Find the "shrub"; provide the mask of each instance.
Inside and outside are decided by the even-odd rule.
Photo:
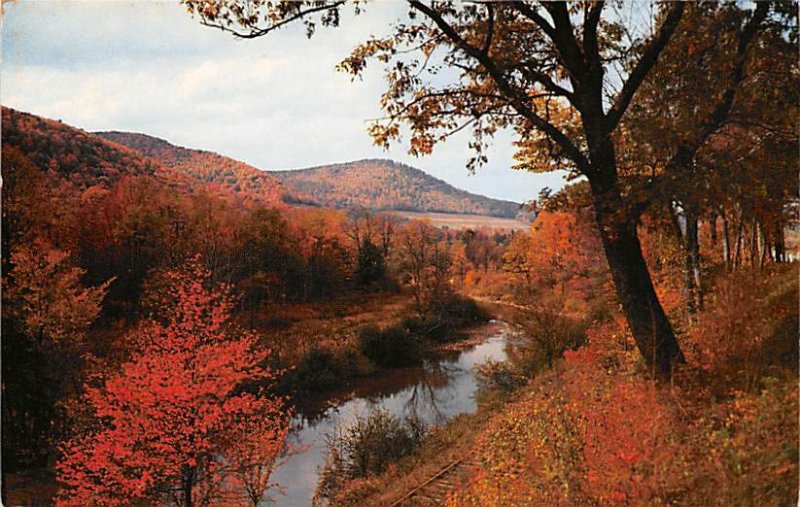
[[[554,362],[557,358],[561,357],[565,350],[576,349],[584,340],[586,328],[581,322],[553,312],[533,310],[518,313],[513,322],[521,334],[521,342],[516,345],[512,354],[517,365],[527,376],[531,377],[544,367],[552,368]]]
[[[453,294],[449,294],[433,303],[428,313],[423,317],[414,316],[405,318],[401,324],[403,328],[422,339],[438,343],[454,341],[462,336],[456,329],[480,322],[488,320],[487,316],[472,299]]]
[[[699,316],[699,325],[689,331],[686,338],[687,348],[690,358],[699,363],[708,371],[717,390],[723,392],[732,388],[754,390],[759,387],[759,379],[775,367],[797,366],[798,292],[796,271],[782,272],[778,270],[759,277],[754,273],[733,274],[718,280],[709,295],[710,302],[708,310]]]
[[[433,342],[440,343],[448,341],[454,341],[459,337],[459,333],[450,326],[448,326],[445,320],[436,316],[419,317],[413,316],[405,318],[400,324],[400,327],[422,340],[429,340]]]
[[[465,326],[470,324],[488,320],[488,316],[478,305],[475,301],[470,298],[454,294],[448,294],[447,296],[437,300],[432,304],[430,313],[452,325],[459,326]]]
[[[342,377],[342,373],[336,360],[332,353],[322,350],[314,349],[305,356],[297,367],[290,375],[293,384],[297,390],[304,391],[321,391],[333,388],[340,384]]]
[[[324,470],[321,474],[316,496],[331,499],[347,481],[379,475],[383,473],[391,463],[414,452],[420,446],[425,434],[424,424],[416,417],[401,419],[391,415],[385,410],[379,409],[370,413],[368,417],[357,416],[355,423],[342,433],[328,436],[329,453]]]
[[[359,344],[361,352],[376,365],[384,367],[397,367],[417,363],[421,357],[421,344],[419,338],[402,326],[392,326],[382,330],[373,325],[369,325],[361,329],[359,336]]]
[[[477,371],[478,392],[479,400],[485,402],[490,400],[495,397],[505,398],[527,383],[527,378],[519,369],[512,364],[506,361],[489,361],[478,366]]]

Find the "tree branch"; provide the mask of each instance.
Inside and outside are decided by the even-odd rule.
[[[347,0],[338,0],[332,3],[320,5],[301,11],[290,17],[264,28],[260,28],[251,27],[249,32],[240,32],[231,28],[221,22],[210,21],[206,16],[199,14],[201,19],[201,25],[222,30],[231,34],[238,38],[247,39],[252,39],[263,36],[288,24],[303,18],[308,15],[327,10],[335,9],[345,4]]]
[[[656,62],[660,54],[667,44],[675,30],[682,16],[684,8],[684,2],[675,2],[661,26],[659,32],[647,47],[623,86],[614,104],[606,116],[606,129],[608,133],[614,130],[624,114],[634,95]]]
[[[570,76],[573,81],[573,88],[578,88],[586,79],[587,66],[585,59],[577,42],[573,29],[566,2],[562,1],[544,2],[544,7],[553,18],[555,29],[555,36],[551,38],[559,52],[562,63],[568,71]],[[581,105],[577,103],[573,104],[577,107]]]
[[[488,56],[488,52],[490,48],[492,41],[494,29],[494,7],[490,2],[485,4],[487,11],[487,29],[486,38],[480,52]]]
[[[753,15],[739,34],[737,42],[737,49],[734,66],[731,72],[728,88],[723,92],[722,98],[713,110],[695,138],[690,142],[681,144],[669,161],[666,167],[667,170],[673,170],[689,163],[701,146],[716,132],[725,124],[730,115],[738,87],[744,79],[744,69],[750,44],[755,37],[762,22],[766,19],[770,6],[769,2],[758,2]]]
[[[560,145],[567,157],[573,161],[583,173],[588,173],[591,167],[587,159],[577,146],[560,130],[552,124],[536,114],[528,103],[529,99],[526,95],[513,87],[490,58],[464,40],[447,21],[443,19],[441,15],[432,8],[422,3],[418,0],[409,0],[409,4],[429,17],[443,33],[468,55],[477,60],[487,71],[503,94],[508,97],[513,107],[525,118]]]
[[[557,95],[562,96],[573,102],[574,98],[574,94],[569,90],[556,83],[546,73],[531,67],[530,63],[524,63],[523,67],[530,78],[539,83],[547,90]]]
[[[604,5],[604,1],[599,1],[590,4],[584,11],[583,38],[583,51],[590,66],[592,72],[602,71],[602,62],[600,57],[597,36],[597,30]]]
[[[521,1],[515,1],[510,3],[514,8],[524,16],[534,22],[538,26],[553,40],[556,36],[555,28],[544,18],[529,5]]]

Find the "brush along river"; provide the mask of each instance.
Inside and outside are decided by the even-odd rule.
[[[269,491],[263,505],[298,506],[310,506],[327,454],[326,436],[338,431],[345,431],[355,420],[358,415],[367,416],[373,409],[383,409],[392,415],[400,417],[415,415],[428,425],[441,424],[458,415],[475,412],[477,408],[475,394],[478,387],[475,366],[490,360],[506,361],[507,327],[500,322],[494,322],[486,328],[485,338],[465,350],[447,352],[434,360],[426,361],[422,366],[385,370],[373,376],[356,380],[345,389],[308,408],[300,406],[287,441],[290,445],[303,451],[289,457],[273,474],[270,480],[280,487]]]

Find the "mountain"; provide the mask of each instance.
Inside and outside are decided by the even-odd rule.
[[[282,199],[287,203],[336,208],[366,207],[370,209],[483,215],[499,217],[514,218],[520,213],[518,203],[494,199],[460,190],[415,168],[388,160],[374,159],[288,171],[264,171],[239,161],[211,152],[180,147],[158,138],[143,134],[111,131],[95,133],[106,139],[133,149],[167,166],[206,184],[247,196],[272,202]]]
[[[337,208],[349,208],[359,206],[376,210],[392,210],[482,215],[511,218],[516,217],[520,211],[518,203],[485,197],[459,189],[418,169],[389,160],[379,159],[368,159],[353,162],[315,167],[306,169],[269,172],[284,184],[295,203]]]
[[[131,148],[177,172],[187,175],[206,188],[233,193],[241,198],[267,205],[274,205],[283,201],[285,192],[281,183],[271,174],[239,161],[211,152],[180,147],[158,138],[144,134],[136,133],[110,131],[95,133],[105,139]]]
[[[2,112],[2,141],[5,146],[13,147],[24,153],[31,162],[43,171],[51,171],[79,187],[86,188],[97,185],[111,185],[124,176],[134,176],[155,175],[162,170],[160,164],[144,156],[139,152],[54,120],[45,119],[34,115],[3,107]]]
[[[480,215],[513,218],[519,214],[519,206],[513,202],[494,199],[460,190],[415,168],[388,160],[374,159],[288,171],[264,171],[239,161],[211,152],[180,147],[161,139],[144,134],[111,131],[91,133],[62,123],[4,107],[2,111],[3,142],[24,152],[37,167],[57,173],[83,189],[100,184],[109,185],[126,176],[154,175],[170,183],[227,196],[241,202],[276,206],[284,203],[336,208],[362,207],[377,210]]]

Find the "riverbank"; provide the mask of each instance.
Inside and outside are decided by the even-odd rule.
[[[688,363],[678,368],[671,385],[652,383],[621,317],[595,323],[587,333],[587,343],[529,381],[506,401],[480,408],[475,415],[458,417],[430,435],[417,454],[403,459],[383,475],[350,483],[335,505],[422,505],[434,494],[436,504],[479,506],[487,505],[576,504],[787,505],[798,496],[797,311],[797,267],[781,267],[724,281],[709,290],[709,306],[681,336]],[[447,467],[458,460],[469,463],[451,475]],[[417,490],[422,492],[416,500],[410,498]]]
[[[281,329],[272,331],[272,340],[280,345],[280,366],[288,371],[281,381],[281,391],[293,398],[311,399],[326,398],[338,390],[347,389],[352,380],[367,377],[398,368],[417,366],[442,354],[455,352],[476,342],[470,337],[487,331],[474,328],[489,321],[492,315],[471,299],[453,293],[441,299],[421,317],[416,313],[408,297],[395,294],[379,294],[367,301],[355,305],[339,306],[341,312],[338,316],[328,309],[295,321]]]
[[[289,459],[285,465],[276,471],[270,480],[285,487],[284,495],[275,495],[274,501],[279,505],[309,505],[319,479],[319,475],[328,454],[328,439],[331,435],[345,431],[360,417],[364,417],[377,410],[385,411],[390,416],[399,418],[414,417],[425,425],[434,427],[432,434],[440,432],[436,428],[446,424],[451,419],[477,411],[475,395],[478,386],[475,366],[488,360],[505,361],[506,335],[503,325],[497,322],[471,329],[469,343],[463,343],[461,351],[450,349],[444,350],[436,359],[432,357],[419,366],[386,370],[370,377],[358,379],[342,397],[328,400],[328,404],[311,413],[299,411],[288,441],[290,445],[304,450]]]
[[[399,392],[417,382],[424,365],[395,368],[383,368],[370,363],[357,352],[358,331],[368,325],[387,327],[396,325],[408,317],[412,300],[407,294],[379,293],[339,299],[327,302],[303,305],[276,305],[265,309],[257,315],[240,316],[241,324],[255,327],[264,338],[266,346],[273,348],[283,367],[295,370],[312,351],[322,351],[329,354],[334,362],[341,362],[347,369],[334,388],[315,392],[296,393],[295,399],[300,420],[317,421],[328,411],[359,398],[374,398]],[[40,506],[51,505],[58,487],[52,470],[41,469],[4,477],[6,490],[12,493],[7,499],[10,505]],[[495,322],[484,322],[452,330],[459,339],[437,343],[430,343],[425,355],[427,362],[455,361],[460,353],[482,343],[489,335],[498,333],[501,325]]]

